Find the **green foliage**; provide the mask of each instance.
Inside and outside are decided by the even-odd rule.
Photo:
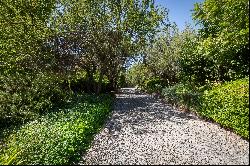
[[[247,0],[241,0],[237,1],[229,0],[218,1],[214,0],[206,0],[199,4],[195,4],[194,11],[193,15],[196,20],[202,27],[200,30],[202,37],[206,39],[206,38],[211,37],[217,41],[221,41],[222,46],[224,46],[224,49],[229,49],[232,51],[236,49],[242,49],[242,47],[247,45],[249,41],[249,1]]]
[[[51,0],[38,0],[34,1],[14,0],[0,1],[0,96],[0,127],[15,123],[25,122],[33,119],[57,105],[62,105],[73,92],[104,92],[109,91],[117,84],[119,73],[126,60],[141,52],[141,48],[148,43],[148,39],[152,39],[165,15],[165,13],[154,5],[152,0],[146,1],[128,0],[124,0],[119,3],[115,0],[81,1],[61,0],[63,1]]]
[[[151,45],[146,48],[145,55],[146,53],[145,60],[145,64],[135,64],[129,69],[127,73],[127,77],[128,81],[140,86],[146,88],[146,82],[153,79],[158,78],[162,80],[160,86],[168,86],[173,85],[179,82],[184,80],[184,76],[189,77],[190,74],[187,74],[188,71],[192,72],[189,68],[185,67],[185,71],[183,71],[184,65],[197,66],[186,62],[194,56],[191,54],[196,45],[197,41],[196,36],[197,35],[193,29],[188,25],[185,30],[181,32],[179,32],[178,28],[174,25],[165,28],[162,32],[158,34],[158,38]],[[203,65],[199,65],[201,69]]]
[[[155,74],[150,70],[148,66],[140,63],[134,65],[127,71],[126,76],[126,82],[127,82],[129,86],[137,86],[141,89],[148,92],[153,93],[151,92],[156,92],[160,93],[163,87],[169,85],[167,84],[169,83],[164,80],[153,75]]]
[[[152,44],[146,48],[146,62],[147,66],[149,69],[154,75],[154,77],[159,77],[169,84],[174,84],[178,82],[179,73],[179,69],[178,60],[181,54],[181,46],[183,43],[185,35],[184,33],[180,33],[176,25],[170,25],[172,26],[165,27]]]
[[[205,85],[207,82],[208,81],[213,81],[218,80],[216,73],[215,65],[212,59],[202,54],[197,53],[196,50],[190,50],[194,52],[184,53],[183,52],[183,56],[181,56],[179,60],[180,68],[180,77],[182,82],[188,82],[201,86]],[[195,48],[196,46],[193,45],[198,44],[193,41],[189,43],[187,43],[187,45],[185,47]],[[186,48],[184,48],[183,50],[184,52]]]
[[[159,78],[151,78],[146,81],[144,86],[143,89],[150,93],[151,93],[155,92],[160,93],[163,87],[167,86],[167,85],[164,80],[163,80]]]
[[[126,79],[126,78],[125,74],[121,74],[119,77],[118,81],[117,85],[118,83],[118,87],[126,87],[127,86]]]
[[[176,85],[169,87],[167,87],[162,90],[162,94],[166,100],[167,101],[172,104],[181,107],[179,106],[184,106],[185,108],[190,110],[191,109],[195,108],[195,106],[199,104],[199,97],[201,96],[201,92],[200,92],[196,90],[192,86],[185,84],[176,84]]]
[[[22,123],[36,118],[40,115],[48,112],[51,108],[62,105],[65,100],[71,96],[66,89],[65,92],[62,88],[61,83],[58,79],[52,76],[42,74],[37,76],[33,79],[27,78],[27,76],[21,77],[17,77],[15,81],[18,81],[18,86],[12,82],[8,82],[12,84],[11,89],[7,90],[10,85],[4,84],[6,91],[0,91],[0,124],[1,128],[8,125]]]
[[[53,102],[59,100],[58,105],[63,98],[64,98],[66,93],[61,90],[59,84],[60,82],[56,75],[51,73],[48,66],[53,64],[48,64],[48,61],[52,59],[50,55],[40,50],[45,40],[50,34],[50,32],[46,26],[46,21],[55,7],[55,0],[49,1],[40,0],[30,3],[26,1],[19,0],[15,1],[12,0],[0,1],[0,57],[1,55],[0,64],[0,128],[13,123],[18,123],[33,119],[38,116],[38,114],[49,109],[53,106]]]
[[[212,119],[226,127],[231,128],[237,133],[245,138],[249,138],[249,78],[245,79],[242,79],[225,83],[216,87],[211,90],[205,91],[203,96],[201,100],[201,108],[197,111],[202,115]]]
[[[214,0],[205,0],[204,2],[195,5],[193,16],[194,18],[200,26],[198,34],[194,33],[191,33],[184,38],[183,44],[179,46],[181,55],[178,60],[180,71],[179,75],[182,82],[187,82],[201,86],[205,85],[208,81],[219,81],[223,82],[243,78],[248,75],[249,69],[249,58],[248,54],[249,50],[249,2],[246,0],[241,0],[236,2],[231,0],[218,1]]]
[[[111,109],[112,97],[105,95],[98,96],[80,95],[71,100],[66,108],[48,114],[21,127],[21,129],[9,136],[6,140],[7,145],[1,150],[0,161],[1,164],[51,164],[55,165],[60,164],[69,164],[80,159],[81,152],[87,148],[92,140],[93,134],[97,132],[100,128],[109,114]]]
[[[153,74],[148,68],[146,65],[139,63],[138,64],[134,64],[131,68],[130,67],[126,74],[126,81],[130,86],[134,86],[136,85],[142,88],[143,87],[144,87],[146,81],[153,76]]]
[[[156,6],[154,4],[153,0],[142,1],[134,0],[123,0],[118,2],[115,0],[82,1],[73,1],[65,0],[63,4],[65,7],[65,13],[62,19],[67,28],[65,28],[66,33],[69,38],[72,38],[72,37],[72,30],[76,35],[74,38],[76,38],[76,45],[84,50],[79,52],[82,67],[88,72],[88,75],[93,75],[97,70],[100,74],[97,91],[99,93],[103,76],[107,76],[109,80],[112,84],[116,84],[121,70],[127,59],[132,58],[136,55],[141,53],[144,46],[148,44],[153,39],[155,34],[158,30],[162,20],[164,20],[165,12]],[[59,21],[59,27],[62,25]]]
[[[184,58],[188,61],[181,64],[183,64],[184,75],[188,75],[189,70],[191,70],[190,77],[198,77],[198,81],[200,81],[203,85],[206,79],[210,80],[225,81],[235,80],[247,76],[249,71],[249,58],[248,54],[249,50],[249,0],[243,0],[236,1],[228,0],[218,1],[216,0],[205,0],[203,3],[195,5],[193,16],[202,28],[199,31],[199,41],[190,53],[185,55],[189,58]],[[199,78],[199,75],[204,75],[203,77]],[[202,65],[205,68],[198,67]]]

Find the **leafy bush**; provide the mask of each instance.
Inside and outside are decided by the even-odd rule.
[[[144,89],[149,92],[152,93],[152,92],[156,92],[160,93],[163,87],[166,86],[166,83],[164,82],[165,81],[159,78],[151,78],[145,82]]]
[[[124,75],[123,73],[119,75],[117,86],[120,87],[126,87],[127,85],[125,73]]]
[[[217,79],[216,75],[216,71],[215,64],[212,59],[202,54],[195,52],[197,50],[193,50],[194,52],[186,54],[186,53],[179,59],[180,69],[181,67],[180,74],[181,80],[184,82],[188,81],[189,82],[195,83],[198,86],[202,86],[206,84],[206,80],[214,81]],[[192,47],[193,43],[188,46],[193,48],[195,47]],[[184,51],[185,47],[183,50]]]
[[[19,130],[13,134],[10,135],[6,141],[7,145],[1,150],[0,161],[1,164],[54,164],[52,165],[61,164],[68,164],[79,159],[81,152],[87,148],[94,133],[96,133],[104,122],[110,111],[112,100],[111,96],[103,95],[98,97],[94,96],[86,95],[84,96],[77,96],[74,101],[73,99],[66,108],[53,113],[50,113],[40,118],[25,125]]]
[[[33,78],[28,74],[23,77],[19,76],[13,80],[11,80],[9,75],[8,79],[4,78],[3,80],[5,84],[1,85],[0,88],[0,128],[14,124],[20,123],[37,118],[40,114],[45,113],[53,107],[57,105],[61,105],[66,99],[70,97],[68,91],[64,90],[60,85],[60,81],[53,76],[45,74],[41,74],[37,75]]]
[[[179,106],[183,106],[196,112],[205,117],[210,118],[217,122],[223,126],[233,129],[237,133],[245,138],[249,138],[249,78],[244,78],[246,79],[242,79],[221,84],[216,83],[212,83],[196,88],[186,84],[177,84],[171,87],[164,88],[162,91],[162,94],[169,103]]]
[[[201,101],[201,108],[197,111],[202,115],[211,118],[217,122],[221,124],[226,127],[232,128],[235,132],[244,137],[249,138],[249,78],[245,79],[242,79],[225,83],[216,87],[209,91],[205,91]]]
[[[197,106],[195,105],[199,104],[199,97],[201,94],[201,93],[195,90],[194,89],[194,88],[189,85],[181,84],[176,84],[176,85],[169,87],[165,88],[162,90],[162,94],[165,98],[166,100],[172,104],[179,106],[181,106],[181,105],[186,107],[189,109],[192,107]]]
[[[148,67],[144,64],[138,63],[139,64],[135,64],[130,68],[129,68],[126,74],[126,82],[127,82],[129,86],[136,86],[136,85],[140,87],[140,88],[144,87],[145,83],[148,79],[153,77],[153,74]]]
[[[69,80],[63,82],[63,86],[66,87],[70,87],[71,90],[75,93],[95,93],[98,85],[99,75],[97,72],[94,76],[93,80],[92,80],[85,76],[77,76],[77,77],[72,76],[72,78],[68,79]],[[101,93],[106,93],[111,91],[114,90],[112,86],[110,81],[106,75],[105,74],[103,80],[102,78],[101,89]]]
[[[194,4],[193,17],[201,27],[198,31],[199,31],[196,41],[188,41],[181,50],[183,55],[180,65],[182,73],[181,74],[184,78],[194,82],[200,85],[204,85],[206,80],[214,81],[215,80],[224,82],[243,78],[249,74],[249,54],[248,56],[249,48],[249,1],[247,0],[236,1],[228,0],[221,1],[213,0],[206,0],[201,3]]]

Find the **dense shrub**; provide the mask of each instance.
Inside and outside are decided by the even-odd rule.
[[[13,124],[22,123],[26,121],[34,119],[41,114],[45,113],[53,107],[60,105],[69,97],[70,97],[68,91],[60,86],[61,82],[54,76],[46,74],[38,74],[32,78],[29,74],[22,76],[21,78],[20,74],[14,79],[8,81],[4,78],[5,84],[1,85],[0,96],[0,128]]]
[[[126,78],[125,74],[121,74],[119,77],[117,85],[119,87],[126,87],[127,85]]]
[[[93,135],[101,126],[109,114],[111,107],[112,98],[106,94],[98,97],[87,95],[85,96],[79,96],[69,103],[70,104],[66,108],[53,113],[50,113],[40,118],[25,125],[15,133],[9,136],[6,141],[7,145],[1,152],[1,164],[68,164],[73,161],[75,161],[80,158],[80,153],[87,148]]]
[[[44,73],[33,74],[33,76],[29,73],[22,75],[19,73],[15,78],[13,74],[6,77],[1,77],[0,82],[4,82],[0,86],[0,128],[4,128],[13,125],[23,124],[25,122],[36,119],[41,115],[48,113],[54,107],[60,107],[64,105],[66,101],[70,98],[73,93],[81,93],[83,92],[94,93],[97,86],[97,80],[88,81],[86,77],[82,76],[75,77],[71,76],[70,78],[64,77],[60,77],[56,74]],[[101,93],[111,92],[112,88],[107,79],[103,79],[102,84],[102,89]]]
[[[35,5],[34,4],[19,0],[15,1],[7,0],[0,3],[0,18],[1,22],[0,29],[0,55],[1,59],[0,66],[0,129],[3,125],[7,126],[12,123],[18,123],[23,122],[29,119],[33,119],[41,111],[46,111],[53,106],[53,100],[60,101],[61,98],[64,98],[64,92],[60,90],[55,73],[51,74],[51,69],[55,64],[52,63],[53,56],[42,48],[48,36],[50,36],[52,31],[49,31],[46,22],[52,12],[56,6],[56,0],[46,1],[37,1]]]
[[[182,106],[190,110],[195,111],[200,115],[207,118],[212,119],[222,125],[222,126],[230,128],[240,135],[246,138],[249,138],[249,78],[245,79],[242,79],[221,84],[219,83],[211,83],[197,88],[186,84],[177,84],[173,86],[162,89],[162,94],[167,101],[173,105]]]
[[[129,68],[126,74],[126,82],[127,82],[129,86],[136,86],[136,85],[140,87],[140,88],[144,87],[146,81],[153,77],[153,73],[150,70],[145,64],[139,63],[138,64],[134,64],[131,68]]]
[[[200,26],[199,32],[195,40],[185,40],[184,44],[181,48],[180,69],[181,67],[181,79],[189,80],[199,85],[205,85],[206,80],[213,81],[220,81],[224,82],[243,78],[249,74],[249,54],[248,56],[249,48],[249,1],[247,0],[234,1],[230,0],[219,1],[215,0],[206,0],[203,2],[195,5],[193,12],[193,17]]]
[[[185,84],[176,84],[176,85],[169,87],[167,87],[162,90],[162,94],[166,100],[170,103],[174,105],[180,106],[184,106],[188,109],[190,109],[195,106],[199,104],[199,98],[201,94],[199,91],[195,90],[192,86]]]
[[[232,128],[235,132],[244,137],[249,138],[249,79],[241,79],[234,81],[228,82],[216,87],[209,91],[205,91],[201,101],[201,108],[197,111],[202,115],[208,117],[212,119],[226,127]]]
[[[145,80],[145,84],[143,88],[147,91],[151,93],[154,92],[160,93],[163,87],[167,85],[164,81],[163,79],[157,78],[152,78],[148,79],[146,82]]]
[[[215,81],[217,79],[216,75],[216,71],[215,64],[212,59],[202,54],[197,53],[196,50],[192,50],[195,51],[191,53],[184,53],[182,57],[181,56],[179,60],[180,68],[180,74],[181,80],[184,82],[188,82],[186,81],[196,84],[196,86],[203,86],[205,85],[207,80],[211,81]],[[190,44],[189,42],[189,47],[195,48],[191,46],[195,43]]]

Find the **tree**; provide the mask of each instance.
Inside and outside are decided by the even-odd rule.
[[[204,55],[207,59],[211,59],[214,66],[214,70],[215,76],[217,80],[223,81],[245,77],[249,71],[248,61],[249,62],[248,54],[249,48],[249,0],[241,0],[237,1],[229,0],[205,0],[203,3],[197,4],[195,6],[193,14],[194,18],[201,27],[200,32],[202,39],[197,49],[200,50],[199,53]]]
[[[56,0],[50,0],[27,1],[19,0],[7,0],[5,1],[0,1],[0,97],[0,121],[5,123],[6,125],[14,119],[24,121],[32,116],[41,110],[46,111],[51,105],[52,100],[57,94],[52,95],[51,92],[59,87],[54,79],[57,78],[49,73],[51,73],[48,67],[50,64],[51,54],[43,52],[41,45],[45,42],[46,39],[51,33],[47,26],[47,21],[53,11],[56,7]],[[54,84],[54,88],[48,89],[52,84]]]
[[[154,73],[155,77],[157,77],[163,79],[166,83],[167,84],[172,84],[177,82],[178,78],[177,74],[179,69],[177,62],[177,60],[180,55],[180,49],[181,41],[182,43],[181,37],[176,25],[174,24],[171,26],[165,27],[165,28],[158,36],[157,40],[154,41],[152,45],[147,48],[146,55],[146,63],[151,71]]]
[[[94,57],[95,58],[87,58],[93,60],[100,76],[98,86],[96,92],[99,93],[101,89],[101,84],[103,75],[108,75],[111,83],[115,89],[119,72],[127,59],[139,54],[141,49],[151,40],[152,40],[161,22],[164,18],[164,12],[154,6],[154,0],[142,0],[144,1],[136,0],[125,0],[119,1],[115,0],[81,1],[70,1],[64,0],[64,9],[63,26],[60,21],[59,26],[69,28],[68,32],[74,32],[77,34],[86,34],[87,38],[84,38],[85,41],[80,42],[80,48],[85,51],[80,52],[82,59],[86,59],[87,55]]]

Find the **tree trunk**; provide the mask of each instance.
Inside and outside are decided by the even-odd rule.
[[[100,93],[102,89],[101,90],[102,86],[102,82],[104,73],[102,68],[100,71],[100,76],[99,77],[97,89],[96,94],[100,94]]]
[[[115,84],[113,76],[109,81],[110,81],[111,90],[114,91],[115,89]]]
[[[95,85],[94,82],[95,84],[94,77],[95,76],[93,76],[95,72],[95,69],[90,69],[86,70],[87,72],[87,92],[95,92],[96,88],[95,90]]]

